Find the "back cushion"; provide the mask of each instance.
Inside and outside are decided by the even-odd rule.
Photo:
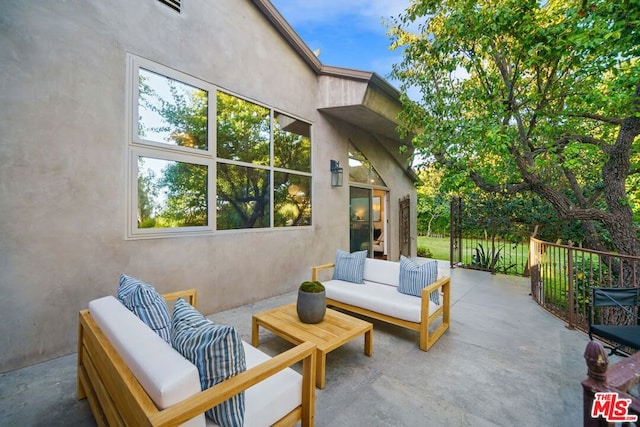
[[[364,280],[392,285],[397,287],[399,284],[400,264],[397,262],[368,258],[365,260],[364,273]]]
[[[367,251],[358,251],[350,253],[338,249],[336,252],[335,265],[332,279],[337,280],[341,280],[359,284],[364,284],[363,279],[364,265],[367,255]]]
[[[89,302],[89,308],[90,312],[95,321],[158,408],[165,409],[201,391],[198,369],[180,354],[116,299],[112,295]],[[206,421],[203,413],[183,425],[192,426],[204,426]]]
[[[246,360],[241,337],[232,326],[216,324],[206,318],[182,298],[178,298],[175,304],[171,335],[173,346],[198,368],[202,390],[207,389],[246,370]],[[245,396],[244,391],[206,411],[207,415],[216,423],[224,427],[234,427],[243,425],[245,406]]]

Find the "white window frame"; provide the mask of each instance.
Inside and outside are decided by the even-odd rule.
[[[127,238],[133,239],[144,238],[173,237],[193,235],[211,234],[215,228],[215,206],[211,206],[211,201],[215,199],[215,176],[216,168],[215,159],[216,135],[215,128],[216,106],[216,94],[217,88],[213,85],[189,75],[134,55],[127,54],[127,109],[128,121],[127,128],[128,142],[127,146],[128,180],[127,229]],[[137,214],[138,204],[138,157],[149,157],[163,160],[183,162],[207,166],[208,203],[207,210],[207,226],[178,227],[174,228],[138,228]],[[139,99],[138,81],[140,68],[144,69],[207,91],[208,95],[207,128],[207,149],[205,150],[168,144],[142,138],[138,135]]]
[[[200,235],[210,235],[214,233],[230,233],[284,230],[298,230],[313,227],[313,208],[311,215],[311,225],[291,227],[274,227],[274,175],[276,171],[293,173],[310,177],[313,189],[313,123],[288,112],[242,96],[171,68],[132,54],[127,54],[126,100],[127,132],[126,156],[127,168],[127,204],[126,239],[140,239],[178,237]],[[265,107],[269,109],[271,124],[276,111],[309,124],[311,145],[311,172],[307,172],[283,169],[274,166],[273,125],[270,130],[270,165],[255,165],[216,157],[217,110],[217,94],[218,90],[228,94]],[[138,157],[147,157],[170,161],[184,162],[203,165],[208,168],[207,180],[208,188],[207,225],[171,228],[138,228]],[[140,68],[144,69],[195,87],[208,92],[207,135],[207,150],[172,145],[142,138],[138,135],[138,118],[139,94],[138,81]],[[227,163],[268,170],[271,182],[270,211],[270,223],[268,227],[225,230],[217,230],[216,191],[217,160]],[[312,190],[312,207],[315,193]]]

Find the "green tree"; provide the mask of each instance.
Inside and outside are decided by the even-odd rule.
[[[442,176],[443,172],[433,165],[429,165],[420,169],[418,173],[421,182],[417,189],[417,211],[418,233],[421,235],[431,236],[435,224],[440,232],[448,228],[449,206],[449,202],[450,198],[440,190]],[[442,219],[446,220],[444,225]]]
[[[138,179],[138,223],[139,227],[144,228],[153,227],[155,224],[154,214],[157,207],[154,201],[158,194],[158,188],[156,184],[156,180],[155,173],[150,169],[146,169],[145,173],[140,175]],[[138,168],[141,170],[145,170],[144,160],[140,159]]]
[[[457,1],[415,0],[405,13],[389,25],[394,48],[403,48],[403,61],[394,66],[392,76],[400,80],[405,93],[417,88],[421,97],[412,100],[404,94],[402,119],[406,130],[416,134],[413,143],[418,151],[435,157],[447,170],[446,182],[464,187],[470,184],[485,191],[507,195],[534,193],[554,207],[561,219],[582,223],[586,245],[600,249],[606,248],[608,238],[618,252],[640,255],[640,247],[632,204],[635,200],[639,158],[640,108],[640,4],[638,0],[605,0],[583,1],[551,0],[477,0]],[[607,233],[597,229],[599,223]]]

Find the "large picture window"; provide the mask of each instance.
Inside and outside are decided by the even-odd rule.
[[[290,115],[226,92],[207,82],[131,55],[129,59],[131,102],[131,136],[129,147],[131,163],[129,229],[128,236],[135,238],[212,232],[216,230],[232,230],[311,225],[311,125]]]

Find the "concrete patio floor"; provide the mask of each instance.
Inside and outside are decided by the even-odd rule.
[[[589,336],[579,331],[567,329],[564,323],[538,306],[530,297],[528,279],[460,269],[449,270],[447,263],[441,262],[439,268],[452,277],[451,328],[428,352],[419,351],[417,333],[374,320],[374,352],[371,358],[363,354],[363,339],[358,338],[329,354],[327,360],[326,389],[316,391],[316,426],[350,427],[399,426],[577,426],[582,424],[582,391],[580,383],[587,376],[583,354]],[[86,400],[76,401],[76,354],[0,375],[0,426],[91,426],[95,424]],[[296,300],[293,292],[208,316],[217,322],[234,325],[249,343],[251,338],[251,315]],[[274,355],[291,347],[286,341],[260,329],[260,349]],[[612,356],[610,364],[620,360]]]

